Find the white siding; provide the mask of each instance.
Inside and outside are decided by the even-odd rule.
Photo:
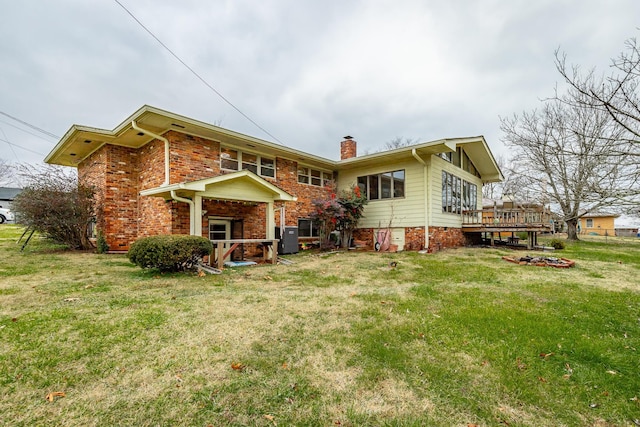
[[[424,200],[425,202],[423,166],[414,159],[397,163],[385,163],[375,167],[368,167],[360,169],[341,171],[339,175],[339,190],[347,189],[357,184],[357,177],[405,169],[405,197],[401,198],[370,201],[365,207],[363,219],[359,222],[359,227],[363,228],[394,227],[417,227],[425,225],[425,217]]]
[[[340,171],[339,176],[339,190],[347,189],[357,183],[357,177],[405,169],[405,197],[396,199],[374,200],[369,202],[364,211],[364,216],[358,226],[362,228],[397,227],[421,227],[425,225],[425,199],[427,195],[424,188],[424,166],[413,159],[407,161],[392,163],[385,163],[375,167],[369,167],[350,170]],[[482,197],[482,183],[481,179],[442,159],[438,156],[432,155],[430,159],[424,159],[428,166],[428,184],[430,191],[430,226],[460,228],[462,224],[462,218],[460,214],[446,213],[442,212],[442,170],[446,171],[476,185],[478,192],[477,198],[478,204],[477,209],[481,209]]]

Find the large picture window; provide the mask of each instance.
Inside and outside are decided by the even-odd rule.
[[[450,173],[443,171],[442,174],[442,211],[449,213],[460,214],[467,210],[473,210],[477,209],[477,185],[466,181]]]
[[[240,170],[248,170],[261,176],[275,178],[275,161],[274,159],[250,153],[247,153],[225,147],[221,147],[220,160],[220,165],[221,169],[237,171]]]
[[[396,170],[398,171],[388,172],[378,174],[358,177],[357,183],[362,193],[367,195],[367,200],[377,200],[384,199],[401,198],[405,197],[405,170]]]

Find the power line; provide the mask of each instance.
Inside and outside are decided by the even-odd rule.
[[[246,114],[243,112],[224,96],[210,84],[166,45],[152,32],[131,12],[118,0],[113,0],[126,12],[150,35],[166,50],[196,77],[219,97],[249,121],[280,144],[284,145],[281,141],[257,123]]]
[[[17,147],[23,150],[28,151],[35,154],[43,156],[47,156],[45,154],[29,149],[13,143],[11,142],[6,139],[0,138],[0,141],[5,142],[11,146],[14,147]],[[13,147],[12,149],[13,152]],[[15,151],[14,154],[15,156]]]
[[[2,120],[0,120],[0,122],[10,126],[16,129],[21,131],[38,138],[48,142],[51,143],[51,141],[47,139],[46,139],[42,136],[32,132],[30,132],[26,130],[12,124],[6,121]]]
[[[0,130],[4,136],[5,138],[5,140],[3,140],[9,144],[9,147],[13,153],[15,158],[16,158],[16,161],[18,161],[18,157],[15,152],[15,151],[12,146],[12,145],[8,140],[8,138],[6,134],[2,128],[0,128]]]
[[[2,111],[0,111],[0,115],[1,114],[24,125],[29,127],[39,132],[59,140],[61,138],[60,137],[56,135],[34,125],[6,113]]]

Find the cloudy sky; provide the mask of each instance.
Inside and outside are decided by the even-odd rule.
[[[344,135],[353,135],[358,142],[359,153],[377,151],[388,141],[400,137],[426,141],[449,137],[484,135],[495,155],[506,154],[499,128],[499,117],[535,108],[539,99],[551,95],[559,78],[554,66],[554,51],[559,48],[567,53],[570,62],[606,71],[611,59],[624,50],[624,41],[640,34],[640,0],[457,0],[441,1],[429,0],[262,0],[118,0],[171,50],[233,104],[278,140],[274,140],[227,104],[151,37],[115,0],[0,0],[3,20],[0,26],[0,158],[10,162],[40,162],[58,141],[13,118],[61,137],[74,124],[112,129],[142,105],[147,104],[332,159],[339,158],[338,144]]]

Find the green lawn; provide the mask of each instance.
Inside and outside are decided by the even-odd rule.
[[[511,250],[467,248],[426,255],[414,253],[390,254],[369,253],[303,254],[288,257],[295,264],[228,269],[222,275],[168,274],[142,270],[130,264],[125,256],[64,252],[38,238],[21,253],[16,241],[23,231],[14,225],[0,225],[0,425],[149,426],[165,425],[210,426],[640,426],[640,239],[585,240],[552,255],[576,260],[576,268],[562,269],[521,266],[501,260]],[[50,401],[45,398],[56,391],[65,394]]]

